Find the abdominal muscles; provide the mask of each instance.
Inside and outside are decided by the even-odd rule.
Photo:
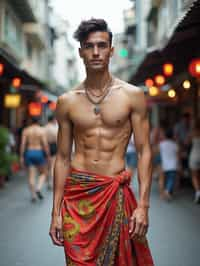
[[[130,133],[130,128],[129,124],[119,128],[112,128],[98,127],[90,129],[80,133],[80,130],[75,130],[75,154],[71,163],[72,167],[82,170],[90,171],[99,174],[110,175],[114,175],[120,173],[125,167],[124,156],[129,139]]]

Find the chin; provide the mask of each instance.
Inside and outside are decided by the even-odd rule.
[[[99,66],[92,66],[91,68],[91,66],[87,69],[90,71],[96,72],[100,72],[104,71],[105,67]]]

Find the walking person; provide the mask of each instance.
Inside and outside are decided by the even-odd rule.
[[[49,171],[47,179],[49,189],[52,189],[53,181],[53,171],[57,149],[57,139],[58,127],[57,122],[54,116],[53,115],[49,117],[48,122],[45,126],[44,128],[45,128],[46,135],[49,146],[50,157],[49,162]]]
[[[84,63],[86,71],[86,80],[71,91],[59,97],[56,110],[59,127],[57,152],[55,164],[54,179],[54,191],[52,215],[50,230],[50,235],[54,244],[64,247],[67,265],[115,265],[138,266],[153,265],[152,259],[146,238],[148,226],[148,215],[151,180],[151,151],[149,137],[149,127],[146,104],[143,91],[136,87],[120,80],[112,76],[109,71],[109,62],[114,50],[112,46],[112,35],[105,21],[101,19],[91,19],[81,23],[75,33],[75,37],[80,43],[79,53]],[[138,204],[129,185],[130,179],[130,173],[125,170],[125,153],[132,131],[134,131],[136,148],[138,153],[138,173],[140,194]],[[71,160],[71,152],[73,140],[75,144],[75,151]]]
[[[23,129],[22,133],[22,137],[20,149],[20,161],[22,166],[26,166],[28,171],[28,178],[29,186],[31,194],[31,201],[34,202],[36,201],[37,197],[41,200],[43,199],[43,195],[41,191],[46,179],[47,171],[47,161],[49,157],[49,150],[46,135],[44,130],[39,124],[39,120],[36,116],[31,118],[32,121],[31,125]],[[38,182],[36,186],[35,177],[37,173],[37,169],[39,172]]]
[[[131,174],[131,176],[135,175],[137,170],[137,154],[134,142],[134,138],[133,134],[130,138],[127,148],[126,155],[126,164],[127,170],[129,170]]]
[[[171,200],[172,198],[173,193],[177,175],[178,167],[178,162],[179,152],[178,145],[173,138],[173,130],[169,129],[165,131],[165,139],[162,140],[159,145],[160,149],[161,159],[161,164],[164,175],[164,189],[162,193],[162,198],[167,200]]]
[[[192,182],[195,192],[194,202],[196,203],[200,203],[200,119],[198,119],[195,123],[194,128],[192,131],[191,138],[192,146],[191,151],[189,157],[189,166],[191,170],[192,178]]]

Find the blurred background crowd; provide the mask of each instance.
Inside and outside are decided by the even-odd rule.
[[[199,17],[200,7],[200,0],[129,0],[129,7],[122,10],[123,18],[123,31],[114,33],[115,54],[111,62],[111,72],[116,76],[143,89],[146,95],[151,127],[151,140],[153,152],[153,177],[158,183],[158,191],[162,199],[170,201],[182,186],[192,186],[195,192],[194,199],[195,203],[200,203],[200,178],[199,174],[200,166],[200,127],[199,123],[200,111],[200,64],[199,35],[200,21]],[[19,150],[22,132],[31,122],[31,117],[40,117],[40,124],[45,127],[50,116],[54,114],[57,97],[64,92],[74,87],[82,78],[78,56],[72,37],[72,29],[78,25],[72,25],[68,19],[69,13],[64,18],[57,13],[58,9],[55,1],[41,0],[25,0],[21,1],[13,0],[0,0],[0,128],[0,187],[20,170],[19,161]],[[137,159],[133,136],[127,150],[126,160],[129,168],[136,174]],[[109,19],[105,18],[109,24]]]

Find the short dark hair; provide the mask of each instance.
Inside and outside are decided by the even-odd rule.
[[[55,118],[55,116],[54,115],[50,115],[48,118],[48,122],[50,122],[54,120]]]
[[[91,18],[92,19],[82,21],[75,32],[74,33],[74,38],[82,44],[87,38],[90,33],[98,31],[102,32],[106,32],[109,34],[110,44],[111,46],[112,44],[112,39],[113,35],[111,31],[108,26],[107,22],[103,19],[99,19]]]
[[[37,124],[35,123],[39,124],[40,120],[40,117],[38,116],[33,116],[31,117],[31,121],[33,124]]]
[[[170,128],[167,129],[165,134],[168,139],[173,139],[174,135],[174,133],[172,129]]]

